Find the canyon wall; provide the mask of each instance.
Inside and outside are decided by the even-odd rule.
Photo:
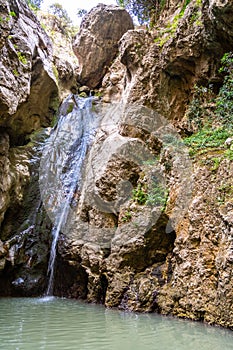
[[[231,139],[222,137],[216,146],[208,148],[203,140],[198,151],[190,153],[190,144],[185,140],[199,130],[197,126],[200,109],[205,108],[207,115],[211,117],[215,128],[219,127],[215,113],[215,99],[219,93],[224,77],[219,71],[222,56],[231,50],[233,39],[233,6],[231,1],[169,1],[163,10],[154,28],[133,29],[130,19],[119,38],[119,49],[97,69],[105,75],[98,75],[94,82],[90,64],[91,60],[86,61],[77,54],[80,66],[76,84],[85,84],[90,89],[97,87],[101,100],[92,106],[100,121],[94,144],[88,152],[77,207],[73,209],[64,231],[60,233],[54,291],[56,295],[85,299],[90,302],[102,303],[109,307],[118,307],[124,310],[158,312],[233,327],[232,298],[232,224],[233,220]],[[50,56],[50,43],[37,37],[33,42],[39,42],[42,46],[31,57],[29,47],[19,55],[14,46],[14,29],[19,20],[25,20],[28,9],[18,9],[19,1],[11,0],[11,9],[7,3],[1,9],[9,18],[4,25],[4,38],[1,42],[2,51],[13,50],[12,54],[18,61],[17,70],[27,70],[25,74],[11,75],[13,81],[7,90],[6,82],[1,94],[1,135],[0,152],[3,172],[0,250],[0,281],[6,282],[6,287],[0,290],[1,294],[26,295],[41,294],[45,287],[49,244],[49,230],[51,225],[40,203],[29,205],[33,212],[39,212],[41,221],[36,217],[33,225],[22,226],[20,231],[10,227],[18,207],[16,203],[29,208],[21,198],[26,195],[25,189],[35,176],[30,175],[29,149],[26,145],[26,139],[31,132],[49,124],[51,107],[50,103],[57,94],[57,89],[48,60]],[[89,42],[83,43],[83,31],[96,42],[99,35],[93,38],[91,16],[87,15],[74,44],[76,54],[83,45],[89,48]],[[37,76],[44,79],[35,85],[41,87],[46,83],[45,96],[36,103],[33,84]],[[13,94],[13,88],[17,84],[24,86],[18,94]],[[34,57],[40,62],[39,66],[44,72],[38,75]],[[197,92],[201,106],[193,108]],[[112,9],[103,7],[111,18]],[[36,120],[33,108],[39,106]],[[193,120],[189,118],[191,106],[193,110]],[[211,97],[207,102],[206,93]],[[8,57],[8,52],[0,57]],[[9,76],[9,64],[6,69]],[[10,93],[14,95],[11,102]]]

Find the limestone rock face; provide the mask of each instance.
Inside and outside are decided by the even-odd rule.
[[[2,222],[4,217],[4,214],[9,205],[10,199],[10,189],[12,181],[12,179],[10,173],[9,149],[9,138],[8,134],[4,133],[0,135],[0,162],[1,166],[0,175],[0,181],[1,185],[0,190],[0,226]]]
[[[48,219],[41,205],[40,194],[38,182],[38,175],[39,157],[35,153],[35,144],[7,149],[9,137],[2,138],[1,146],[3,146],[5,140],[5,149],[0,149],[5,155],[1,154],[0,161],[5,163],[3,169],[5,173],[1,174],[0,205],[0,223],[1,227],[0,236],[0,295],[20,295],[24,296],[37,295],[43,292],[45,287],[47,266],[48,244],[51,227]]]
[[[60,260],[69,272],[71,268],[75,277],[68,287],[63,286],[66,295],[77,297],[85,295],[88,301],[100,302],[110,307],[138,311],[158,312],[218,324],[233,329],[232,260],[232,160],[223,155],[215,168],[213,159],[231,146],[223,143],[218,150],[201,153],[194,162],[189,157],[187,148],[182,154],[182,143],[170,124],[181,127],[186,107],[191,100],[195,84],[207,86],[212,83],[214,91],[218,91],[223,79],[218,73],[221,56],[232,48],[232,1],[192,1],[183,9],[184,2],[174,0],[162,15],[156,28],[150,32],[140,29],[127,31],[120,40],[119,55],[103,79],[104,101],[124,101],[122,109],[106,113],[106,120],[101,126],[90,154],[91,161],[87,160],[88,173],[83,184],[81,199],[75,218],[67,232],[60,239],[58,252]],[[168,190],[165,207],[161,207],[163,198],[151,179],[163,179]],[[137,110],[137,104],[150,107],[145,114],[143,108]],[[141,149],[144,157],[140,163]],[[147,158],[148,150],[152,156]]]
[[[224,37],[224,40],[229,40],[229,36],[230,37],[232,41],[233,32],[232,34],[233,20],[232,16],[233,14],[233,10],[232,5],[230,1],[212,0],[210,0],[209,5],[209,13],[211,20],[216,22],[216,26],[219,31],[219,36]]]
[[[172,260],[173,274],[170,282],[162,288],[157,299],[160,310],[164,313],[172,313],[179,316],[184,316],[194,319],[200,319],[212,323],[217,323],[232,328],[233,326],[233,317],[231,305],[233,300],[232,289],[233,282],[232,277],[232,198],[232,193],[229,189],[231,184],[232,162],[225,158],[221,163],[216,172],[209,166],[203,169],[199,164],[194,164],[193,185],[193,197],[186,216],[182,219],[176,233],[177,237],[175,243]],[[229,188],[224,192],[221,187]]]
[[[185,106],[190,101],[195,84],[204,86],[208,82],[213,85],[214,90],[218,90],[221,80],[218,74],[220,60],[224,53],[231,50],[233,40],[232,11],[232,1],[207,1],[200,4],[192,0],[182,13],[183,2],[177,1],[172,5],[167,7],[152,31],[139,29],[129,31],[122,36],[119,47],[119,59],[125,67],[124,79],[112,82],[108,79],[104,79],[107,100],[110,91],[113,99],[118,99],[117,92],[122,86],[122,80],[125,84],[122,93],[124,101],[130,103],[139,101],[153,108],[178,124],[185,112]],[[114,65],[109,68],[108,76],[116,74]]]
[[[52,62],[52,46],[49,38],[40,25],[34,14],[27,6],[25,1],[18,0],[2,1],[0,7],[0,82],[0,162],[1,166],[0,175],[0,280],[0,295],[28,295],[37,294],[44,287],[47,265],[48,239],[49,230],[46,230],[46,217],[40,210],[40,196],[37,181],[37,173],[33,166],[35,162],[34,155],[35,147],[39,144],[39,139],[34,143],[30,143],[32,139],[31,133],[43,127],[49,126],[57,106],[55,104],[58,100],[58,90]],[[37,218],[35,213],[40,214]]]
[[[0,126],[6,128],[11,137],[13,143],[21,143],[26,135],[43,126],[47,126],[52,117],[53,102],[57,95],[57,88],[52,65],[52,46],[49,38],[41,27],[36,17],[24,2],[15,0],[7,1],[3,0],[1,3],[1,17],[2,19],[0,24],[1,38],[0,73],[1,86],[0,89]]]
[[[37,15],[45,30],[48,34],[52,41],[53,47],[53,56],[54,72],[58,81],[60,98],[61,100],[69,94],[72,87],[76,85],[76,80],[78,72],[78,60],[73,51],[72,46],[72,33],[70,32],[70,28],[65,26],[61,19],[51,14],[38,11]]]
[[[80,68],[79,80],[83,85],[87,85],[91,88],[97,87],[100,83],[108,68],[118,52],[118,43],[123,34],[128,30],[134,28],[133,23],[131,18],[125,10],[115,6],[108,6],[101,4],[91,10],[84,18],[80,26],[80,30],[75,39],[73,45],[74,51],[79,60]]]

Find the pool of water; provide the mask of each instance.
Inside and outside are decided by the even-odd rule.
[[[49,297],[47,298],[0,298],[0,350],[36,350],[40,349],[73,350],[167,350],[233,350],[233,332],[227,330],[198,323],[155,315],[128,313],[115,310],[110,310],[100,306],[91,305],[72,300]]]

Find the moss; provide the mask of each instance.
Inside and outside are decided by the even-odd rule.
[[[53,64],[52,67],[53,73],[56,79],[57,84],[59,80],[59,74],[56,66]]]
[[[27,65],[28,63],[28,61],[25,55],[20,52],[18,52],[17,55],[19,60],[23,65]]]
[[[74,104],[70,104],[68,108],[66,113],[68,114],[72,112],[74,107]]]
[[[80,94],[79,92],[79,96],[85,98],[87,97],[87,94],[85,92],[81,92]]]
[[[12,70],[14,71],[12,71],[15,77],[18,77],[19,76],[19,72],[15,69]]]

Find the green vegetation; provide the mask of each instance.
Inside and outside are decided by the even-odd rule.
[[[86,16],[87,10],[79,8],[77,10],[77,16],[80,18],[82,18],[85,14]]]
[[[3,23],[4,21],[8,22],[12,17],[16,17],[16,13],[14,11],[10,11],[8,15],[9,16],[4,17],[6,18],[0,17],[0,23]]]
[[[67,12],[60,3],[55,3],[49,6],[49,12],[56,16],[61,20],[62,20],[64,25],[70,25],[72,21],[71,20],[69,17]]]
[[[44,0],[26,0],[26,2],[31,9],[34,10],[38,10],[40,8],[43,1]]]
[[[159,159],[159,156],[156,156],[156,157],[149,159],[145,161],[143,161],[143,165],[149,166],[152,165],[152,166],[156,164]]]
[[[210,170],[215,172],[223,159],[233,160],[233,147],[228,148],[225,142],[227,139],[233,135],[232,129],[233,125],[233,55],[231,52],[225,54],[221,60],[222,65],[219,71],[220,73],[225,75],[224,77],[223,84],[219,91],[217,97],[215,97],[211,86],[207,88],[201,86],[199,87],[195,86],[193,98],[186,113],[187,120],[189,124],[189,128],[196,132],[184,139],[184,143],[190,148],[190,155],[194,157],[195,156],[207,153],[212,154],[211,158],[204,160],[211,166]]]
[[[140,24],[147,23],[151,22],[152,24],[156,20],[159,14],[165,5],[166,4],[166,0],[117,0],[117,4],[127,9],[130,14],[137,17],[138,21]]]
[[[205,127],[196,133],[185,139],[184,140],[184,144],[191,148],[190,151],[190,155],[193,156],[198,152],[201,151],[204,153],[209,150],[212,149],[218,149],[220,148],[225,149],[225,145],[224,144],[227,138],[231,136],[232,132],[229,130],[223,127],[213,128],[207,127]]]
[[[192,100],[189,105],[186,115],[187,120],[189,129],[193,129],[195,131],[200,130],[204,125],[208,125],[211,124],[211,119],[212,117],[208,108],[209,106],[210,105],[215,104],[214,95],[214,94],[212,90],[212,84],[208,87],[199,86],[195,85],[194,87],[194,91]]]
[[[66,114],[68,114],[72,112],[74,108],[74,104],[70,104],[68,107],[68,108],[66,112]]]
[[[218,197],[217,198],[218,202],[220,205],[225,203],[227,201],[233,201],[233,185],[230,183],[224,183],[224,184],[218,187],[217,189],[219,193]]]
[[[126,211],[124,214],[123,218],[122,216],[122,221],[125,222],[130,221],[132,217],[132,213],[130,211]]]
[[[224,152],[224,156],[231,161],[233,161],[233,150],[229,149],[228,149]]]
[[[158,43],[159,47],[163,47],[166,42],[173,38],[178,27],[178,25],[181,19],[184,15],[185,11],[191,0],[185,0],[182,7],[177,15],[175,15],[172,21],[173,22],[168,22],[165,28],[160,31],[158,36],[155,40],[156,43]],[[200,25],[203,23],[200,21],[201,15],[201,8],[202,0],[196,0],[195,7],[195,8],[192,15],[189,20],[190,24]]]
[[[216,115],[219,122],[225,126],[231,128],[233,127],[233,54],[231,51],[230,53],[226,53],[221,60],[222,66],[220,69],[220,73],[224,73],[225,75],[223,86],[221,88],[219,92],[219,94],[216,100]]]
[[[146,204],[148,205],[155,206],[161,206],[163,210],[165,208],[168,196],[168,190],[164,187],[163,186],[158,184],[154,184],[152,188],[149,192],[147,196]]]
[[[78,27],[73,25],[72,22],[72,21],[69,17],[67,12],[60,3],[53,3],[49,8],[49,12],[55,16],[56,16],[60,23],[60,27],[62,30],[63,34],[70,38],[74,37],[77,33],[79,29]],[[56,31],[50,31],[50,36],[54,42],[57,40],[56,35]]]
[[[138,204],[143,205],[145,204],[147,200],[147,196],[146,189],[143,188],[142,184],[139,183],[136,189],[133,189],[133,200],[138,203]]]
[[[14,11],[10,11],[9,14],[10,17],[16,17],[16,13]]]
[[[173,21],[168,23],[166,27],[166,28],[161,31],[160,31],[159,35],[155,40],[156,44],[157,42],[160,47],[164,47],[162,46],[173,37],[176,31],[180,20],[183,16],[186,9],[191,0],[185,0],[185,1],[180,11],[173,19]]]
[[[18,52],[17,55],[19,60],[23,65],[27,65],[28,63],[28,61],[26,57],[25,58],[25,54],[24,56],[21,52]]]
[[[13,69],[13,73],[15,77],[18,77],[19,76],[19,72],[15,69]]]
[[[56,79],[57,84],[59,80],[59,74],[56,66],[54,65],[56,64],[53,64],[52,69],[53,69],[53,73]]]
[[[145,185],[143,186],[140,182],[137,186],[133,191],[133,198],[132,196],[133,201],[134,201],[140,205],[158,206],[162,206],[163,210],[165,208],[168,196],[168,191],[164,186],[160,184],[156,181],[153,181],[149,189],[149,186]]]

